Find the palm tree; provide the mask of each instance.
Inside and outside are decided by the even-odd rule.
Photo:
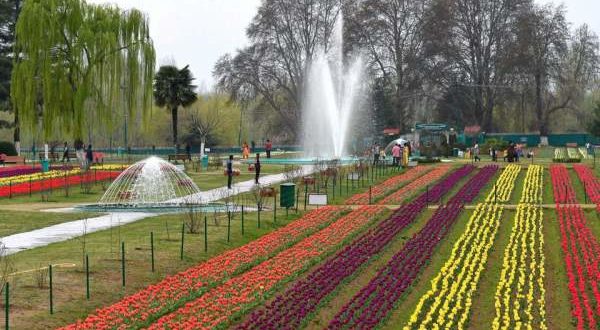
[[[189,69],[189,64],[180,70],[175,65],[165,65],[160,67],[155,77],[154,84],[154,96],[155,104],[160,107],[165,107],[171,111],[173,136],[173,142],[177,152],[179,151],[179,147],[177,134],[178,112],[179,107],[186,107],[192,104],[197,100],[197,96],[195,92],[196,86],[191,83],[194,79]]]

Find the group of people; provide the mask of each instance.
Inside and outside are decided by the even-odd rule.
[[[249,146],[247,142],[244,141],[242,145],[241,152],[242,150],[242,158],[245,159],[249,159],[249,156],[252,151],[256,149],[256,145],[255,141],[251,141],[251,147]],[[273,145],[269,138],[268,140],[267,138],[265,145],[265,150],[267,158],[271,158],[271,153]]]
[[[509,141],[507,148],[502,151],[503,154],[502,157],[505,162],[519,162],[519,160],[525,156],[525,152],[522,145],[513,143],[512,141]],[[476,143],[470,150],[471,156],[474,162],[481,161],[480,154],[480,146]],[[498,159],[498,154],[500,151],[494,147],[490,147],[489,154],[493,162],[496,162]],[[533,151],[530,150],[525,157],[529,158],[533,157],[534,155]]]
[[[401,166],[405,167],[408,166],[409,158],[411,154],[411,146],[409,142],[405,142],[402,146],[400,143],[395,143],[391,150],[392,158],[392,162],[393,166]],[[375,143],[372,148],[371,152],[373,156],[373,165],[375,165],[381,161],[385,161],[386,157],[385,149],[380,147],[379,143]]]
[[[74,143],[75,154],[78,161],[82,168],[87,169],[93,163],[94,159],[92,145],[90,144],[86,147],[82,140],[76,139]],[[62,148],[62,157],[61,162],[65,163],[70,163],[71,155],[69,143],[65,141]],[[55,154],[55,146],[50,147],[50,154],[53,155]],[[35,144],[32,148],[32,153],[35,154]],[[46,143],[45,147],[46,151],[48,151]],[[59,156],[55,157],[58,159]]]
[[[228,189],[232,189],[233,174],[234,174],[233,168],[233,164],[234,156],[230,154],[226,163],[227,185]],[[256,157],[254,163],[255,180],[255,184],[259,184],[259,179],[261,171],[260,153],[256,153]],[[242,159],[249,159],[249,155],[251,151],[250,147],[245,141],[242,146]],[[266,158],[271,158],[271,153],[273,145],[269,138],[267,139],[265,145]],[[255,150],[255,143],[256,142],[252,141],[252,150]]]

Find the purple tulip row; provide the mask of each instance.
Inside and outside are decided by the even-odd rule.
[[[243,323],[238,325],[238,329],[293,329],[298,328],[304,318],[316,309],[319,302],[334,290],[343,280],[351,275],[364,263],[377,254],[403,229],[412,223],[429,202],[435,203],[446,193],[462,178],[470,174],[475,168],[470,165],[465,165],[451,174],[412,202],[398,209],[393,215],[365,233],[305,277],[296,281],[292,286],[265,306],[251,313]]]
[[[18,167],[20,168],[10,169],[3,169],[0,173],[0,177],[5,178],[16,176],[27,175],[37,173],[41,171],[41,169],[40,168],[30,167],[22,168],[24,167]]]
[[[481,189],[487,184],[497,171],[497,166],[486,166],[476,175],[452,198],[447,205],[438,209],[424,227],[408,241],[398,253],[394,255],[387,265],[378,272],[376,276],[351,299],[336,315],[329,325],[327,329],[343,329],[350,328],[371,329],[377,326],[411,285],[422,269],[428,262],[435,248],[449,230],[458,217],[465,203],[472,202]]]

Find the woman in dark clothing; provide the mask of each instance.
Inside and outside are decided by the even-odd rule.
[[[90,144],[87,149],[86,152],[87,167],[89,168],[92,164],[93,162],[93,158],[92,145]]]
[[[228,189],[232,189],[232,185],[233,169],[233,155],[229,155],[229,159],[227,160],[226,167],[226,171],[228,179],[228,181],[227,185]]]
[[[255,170],[255,184],[259,184],[260,170],[261,170],[260,155],[259,153],[256,153]]]

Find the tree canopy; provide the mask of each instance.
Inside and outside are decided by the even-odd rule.
[[[152,86],[155,64],[155,52],[150,35],[147,17],[136,9],[124,11],[115,6],[91,5],[82,0],[26,0],[17,23],[15,49],[18,56],[13,70],[11,96],[21,123],[32,129],[41,128],[47,138],[54,129],[60,129],[61,134],[69,134],[78,138],[82,137],[86,128],[86,121],[112,126],[116,117],[112,111],[125,101],[130,117],[134,117],[140,111],[147,115],[152,105]]]

